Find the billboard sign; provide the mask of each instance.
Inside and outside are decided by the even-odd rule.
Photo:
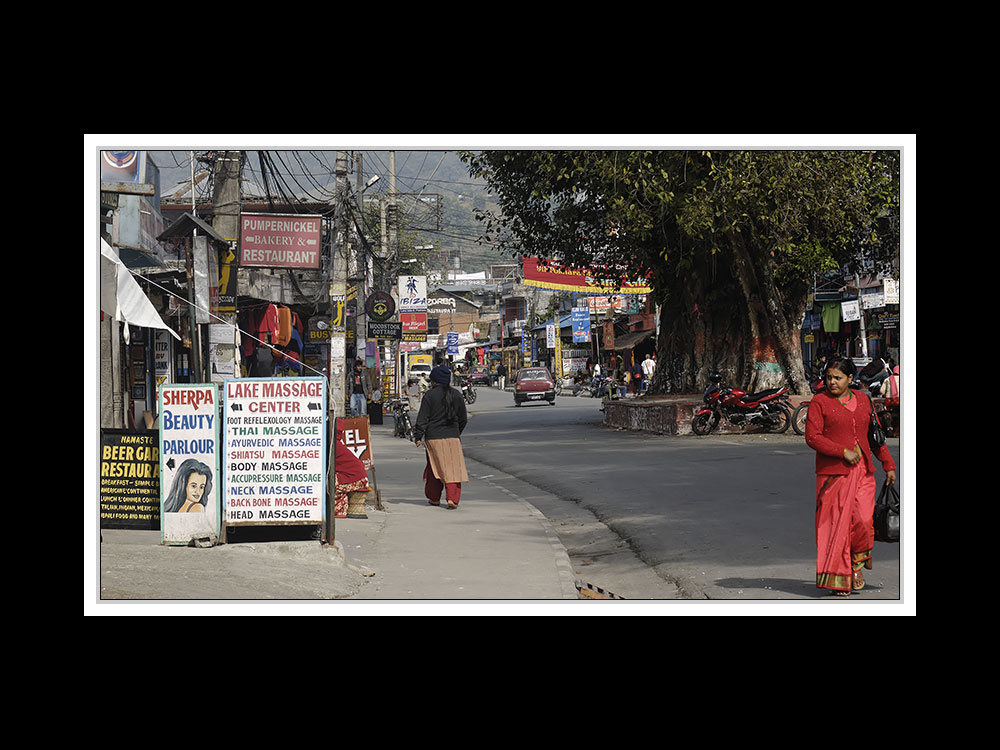
[[[160,470],[156,432],[148,431],[101,429],[100,489],[100,528],[154,530],[160,529]]]
[[[426,276],[403,275],[398,277],[398,286],[399,312],[425,312],[427,308],[427,297]]]
[[[612,274],[593,268],[577,269],[532,257],[523,257],[523,286],[591,294],[647,294],[653,292],[650,280],[632,280],[619,283]]]
[[[427,316],[427,312],[415,312],[411,313],[400,313],[400,321],[402,325],[402,331],[405,333],[411,332],[416,333],[426,333],[428,329]]]
[[[574,307],[572,310],[572,320],[573,342],[577,343],[591,342],[590,311],[588,307]]]
[[[160,453],[161,537],[164,544],[186,545],[198,538],[218,538],[220,526],[219,492],[220,480],[218,444],[218,392],[216,384],[174,384],[161,386],[159,398],[160,432]]]
[[[325,517],[326,453],[326,390],[324,377],[284,378],[234,378],[225,382],[224,522],[227,526],[321,524]]]
[[[244,214],[240,218],[240,265],[244,267],[320,269],[321,232],[321,217],[317,215]]]
[[[397,340],[401,338],[401,323],[397,322],[377,322],[367,321],[367,339],[384,339]]]

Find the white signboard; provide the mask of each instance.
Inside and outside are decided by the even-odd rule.
[[[842,321],[847,322],[856,321],[860,319],[860,308],[858,300],[854,300],[841,303],[842,309]]]
[[[884,299],[881,290],[877,291],[872,291],[866,290],[864,294],[861,297],[861,301],[863,309],[874,309],[884,307],[885,305]]]
[[[416,312],[427,311],[427,297],[426,276],[403,275],[398,277],[399,312]]]
[[[225,488],[223,498],[224,522],[227,526],[321,524],[325,515],[326,455],[326,391],[324,378],[228,379],[224,385],[225,429],[224,462]]]
[[[159,399],[160,447],[161,537],[164,544],[188,545],[193,540],[202,538],[217,539],[220,527],[218,431],[218,390],[215,384],[178,384],[161,386]]]
[[[555,348],[556,344],[556,325],[546,325],[546,348],[551,350]]]
[[[888,278],[883,280],[883,296],[886,304],[899,304],[899,294],[898,281]]]

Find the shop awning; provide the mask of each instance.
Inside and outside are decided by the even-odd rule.
[[[101,309],[118,321],[126,323],[124,331],[125,342],[129,342],[129,325],[168,330],[176,339],[181,340],[180,336],[163,321],[153,305],[112,247],[102,237],[101,241]]]
[[[652,330],[646,330],[620,335],[615,335],[614,340],[614,345],[606,348],[617,351],[634,348],[637,345],[656,333]]]

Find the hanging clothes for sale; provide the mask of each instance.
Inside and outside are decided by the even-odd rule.
[[[258,323],[257,335],[260,340],[273,346],[276,342],[279,336],[279,317],[277,305],[269,304],[263,310]]]
[[[258,345],[257,338],[257,316],[255,310],[249,309],[240,312],[237,319],[240,330],[241,338],[241,353],[244,360],[252,357]]]
[[[834,302],[823,303],[821,315],[824,332],[837,333],[840,331],[841,316],[841,310],[840,303]]]
[[[286,346],[291,339],[292,321],[292,311],[286,307],[282,306],[277,308],[278,323],[277,334],[274,344],[278,346]]]

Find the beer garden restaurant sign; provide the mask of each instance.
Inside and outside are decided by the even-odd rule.
[[[325,520],[327,455],[325,378],[244,378],[225,381],[224,522],[225,526],[322,524]]]
[[[156,432],[140,432],[132,430],[101,429],[100,491],[100,528],[143,530],[152,531],[160,529],[160,467]]]

